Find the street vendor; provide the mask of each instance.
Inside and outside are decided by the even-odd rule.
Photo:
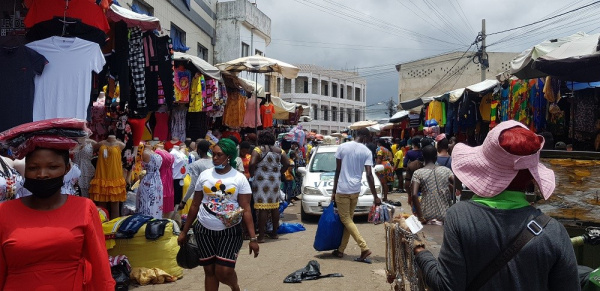
[[[25,156],[24,187],[31,192],[30,196],[4,202],[0,204],[0,290],[114,290],[115,282],[112,277],[101,224],[98,211],[92,200],[72,195],[61,194],[64,176],[70,171],[69,150],[78,144],[73,140],[59,135],[34,135],[23,142],[18,158]]]
[[[454,146],[452,167],[456,176],[475,194],[470,201],[457,203],[448,210],[445,216],[443,244],[437,259],[419,241],[414,249],[417,264],[422,271],[426,282],[433,290],[580,290],[576,258],[569,236],[561,223],[544,215],[527,201],[525,194],[537,185],[544,199],[549,199],[555,188],[555,173],[539,162],[539,154],[545,140],[517,121],[504,121],[491,130],[482,145],[474,148],[461,144]]]

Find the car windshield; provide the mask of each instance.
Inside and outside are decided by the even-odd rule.
[[[335,152],[322,152],[320,153],[316,153],[314,157],[310,166],[310,172],[335,172],[336,167],[336,163]]]

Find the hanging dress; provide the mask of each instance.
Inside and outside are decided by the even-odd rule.
[[[185,141],[186,137],[186,120],[187,108],[183,106],[177,106],[172,109],[171,122],[171,137],[178,137],[180,141]]]
[[[126,183],[123,174],[123,170],[121,160],[121,150],[118,145],[108,146],[110,145],[101,145],[99,150],[96,170],[94,178],[91,180],[89,189],[90,197],[92,200],[100,202],[124,202],[126,199]]]
[[[155,114],[156,124],[154,128],[153,135],[154,138],[158,138],[160,141],[164,141],[168,139],[168,129],[169,123],[168,125],[169,114],[166,112],[155,112]]]
[[[83,197],[89,198],[89,194],[90,182],[94,177],[95,173],[95,169],[91,161],[93,157],[93,148],[92,143],[86,142],[84,146],[77,151],[74,155],[74,163],[78,165],[81,172],[78,184],[81,191]]]
[[[253,128],[257,126],[262,126],[260,112],[256,106],[257,106],[257,101],[256,97],[253,97],[246,100],[246,109],[244,117],[243,127],[249,127]]]
[[[255,205],[254,205],[256,209],[267,210],[279,208],[280,186],[281,153],[276,153],[269,151],[265,153],[258,147],[254,149],[261,155],[261,159],[257,166],[254,177],[254,181],[252,184],[252,188]]]
[[[161,155],[154,153],[151,157],[149,163],[142,163],[147,174],[143,177],[137,190],[137,210],[138,214],[151,216],[156,219],[161,219],[163,214],[163,186],[160,173],[160,170],[163,160]]]
[[[174,197],[173,176],[172,171],[173,165],[175,158],[169,152],[162,150],[156,150],[156,153],[162,157],[162,163],[160,167],[160,175],[163,186],[163,213],[168,213],[174,211]]]
[[[244,119],[244,113],[246,110],[246,106],[245,99],[238,91],[229,93],[228,99],[224,109],[223,122],[225,125],[231,128],[237,128],[242,127]]]

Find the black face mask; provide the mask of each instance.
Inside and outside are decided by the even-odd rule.
[[[64,175],[55,178],[47,179],[29,179],[25,178],[24,187],[32,193],[32,195],[38,198],[47,198],[51,196],[60,190],[63,185]]]

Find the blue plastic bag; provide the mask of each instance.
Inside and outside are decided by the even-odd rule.
[[[320,251],[336,250],[340,246],[344,229],[338,214],[334,210],[333,203],[331,203],[324,211],[320,218],[313,246],[315,250]]]
[[[277,232],[279,234],[286,234],[293,233],[306,230],[304,226],[302,224],[298,223],[288,223],[284,222],[280,224],[280,225]]]

